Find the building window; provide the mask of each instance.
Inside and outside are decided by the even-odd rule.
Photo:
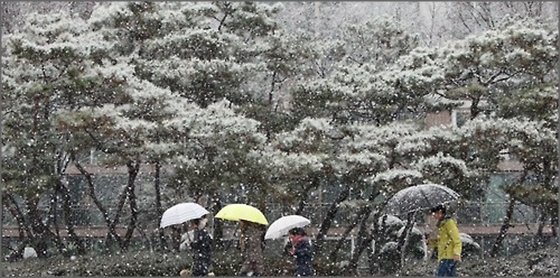
[[[470,118],[470,112],[467,110],[456,110],[452,112],[452,123],[454,127],[460,127],[464,125]]]

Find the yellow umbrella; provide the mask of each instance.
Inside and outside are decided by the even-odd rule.
[[[244,204],[229,204],[222,208],[215,216],[217,218],[235,221],[244,220],[264,225],[268,225],[268,221],[262,212],[258,209],[252,206]]]

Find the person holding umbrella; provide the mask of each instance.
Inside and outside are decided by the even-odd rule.
[[[300,227],[296,227],[289,230],[288,234],[292,247],[290,251],[289,250],[290,255],[294,256],[296,265],[294,273],[295,276],[313,276],[313,268],[312,264],[313,254],[310,241],[304,229]]]
[[[191,276],[213,276],[210,271],[211,267],[211,263],[213,248],[213,241],[211,237],[205,228],[208,219],[206,217],[202,217],[197,219],[191,220],[191,228],[194,230],[193,237],[189,244],[192,250],[193,254],[193,264],[191,270]]]
[[[235,204],[229,204],[219,210],[215,217],[221,219],[234,221],[238,221],[240,231],[239,242],[239,246],[241,253],[241,257],[242,261],[239,273],[240,276],[258,276],[262,275],[262,271],[264,260],[263,256],[264,242],[264,228],[269,224],[264,214],[257,208],[246,204],[237,203]]]
[[[242,263],[239,275],[242,276],[262,276],[262,268],[264,263],[263,252],[263,242],[264,232],[261,224],[240,219],[239,222],[240,232],[240,240],[239,245],[241,253]]]
[[[461,260],[462,243],[460,239],[458,228],[455,220],[446,214],[446,208],[442,203],[430,209],[433,216],[437,221],[436,225],[438,229],[437,238],[427,238],[429,246],[437,248],[437,257],[438,265],[434,276],[456,276],[457,263]]]

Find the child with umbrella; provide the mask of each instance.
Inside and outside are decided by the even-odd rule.
[[[306,232],[303,228],[297,227],[289,230],[288,235],[290,239],[292,248],[290,251],[290,255],[294,256],[296,265],[294,273],[295,276],[313,276],[313,265],[312,267],[313,254],[311,244]]]
[[[456,222],[451,216],[446,214],[446,207],[442,204],[433,207],[431,210],[433,216],[437,221],[436,225],[438,229],[437,238],[428,238],[428,242],[429,246],[437,248],[438,260],[438,266],[436,270],[435,276],[456,276],[457,263],[461,260],[462,242],[461,242]]]

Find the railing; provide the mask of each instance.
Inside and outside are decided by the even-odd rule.
[[[507,203],[470,203],[457,210],[456,215],[458,223],[464,225],[492,225],[501,224],[506,214]],[[77,226],[106,226],[101,214],[96,207],[90,206],[73,206],[73,223]],[[510,221],[511,224],[534,224],[538,222],[538,215],[533,208],[520,204],[516,204],[512,219]],[[307,205],[302,214],[311,220],[311,223],[318,224],[322,222],[331,204],[325,203],[315,203]],[[339,207],[333,223],[333,227],[343,227],[349,225],[356,216],[357,209],[353,208]],[[139,211],[139,223],[145,223],[156,227],[159,222],[158,216],[153,208],[141,208]],[[270,221],[281,217],[281,209],[276,205],[269,205],[265,214]],[[18,224],[14,219],[6,210],[2,210],[2,222],[3,226],[13,226]],[[130,213],[125,210],[120,222],[126,223]],[[422,214],[418,214],[416,219],[419,224],[423,223],[424,219]],[[58,215],[59,222],[63,215]],[[42,209],[46,214],[47,209]]]
[[[499,203],[470,203],[462,206],[456,211],[455,215],[459,224],[469,225],[469,224],[492,225],[501,224],[506,214],[508,203],[503,202]],[[520,204],[516,204],[510,224],[534,224],[538,222],[538,215],[533,208]],[[310,219],[312,223],[320,223],[327,213],[330,204],[309,204],[304,210],[302,214]],[[335,218],[335,223],[342,226],[348,225],[355,217],[356,209],[351,209],[340,207]],[[418,223],[423,223],[424,219],[422,214],[418,214],[416,219]],[[273,214],[271,218],[274,219],[278,218],[280,215]]]

